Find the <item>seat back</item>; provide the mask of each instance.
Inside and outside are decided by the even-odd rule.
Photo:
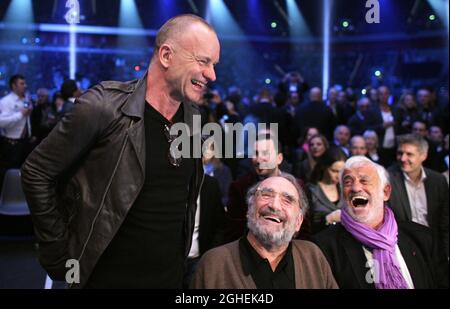
[[[7,215],[17,216],[24,215],[29,215],[30,213],[22,187],[21,178],[19,169],[9,169],[6,173],[4,179],[0,197],[0,214]]]

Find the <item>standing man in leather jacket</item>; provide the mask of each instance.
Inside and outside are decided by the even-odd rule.
[[[31,211],[37,237],[39,241],[40,261],[52,279],[69,281],[72,287],[101,288],[182,288],[183,264],[190,248],[195,216],[195,204],[203,178],[202,159],[185,158],[175,159],[168,150],[173,139],[169,132],[172,123],[185,123],[190,129],[190,139],[201,132],[193,132],[193,115],[200,114],[195,103],[201,100],[207,83],[216,79],[214,65],[219,61],[220,45],[214,29],[202,19],[193,15],[180,15],[166,22],[157,34],[154,53],[147,74],[140,80],[129,82],[102,82],[77,99],[75,106],[28,158],[22,169],[23,185]],[[79,267],[79,278],[73,273]]]

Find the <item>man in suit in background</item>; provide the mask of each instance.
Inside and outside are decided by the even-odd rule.
[[[225,244],[224,229],[226,224],[225,211],[224,207],[221,201],[222,196],[218,182],[215,178],[205,174],[201,190],[197,202],[197,206],[194,229],[191,248],[186,263],[184,281],[183,285],[186,289],[188,287],[192,276],[196,269],[201,256],[208,250],[221,245]]]
[[[434,253],[435,247],[429,229],[421,225],[411,222],[397,223],[392,210],[384,204],[389,198],[391,190],[386,170],[381,166],[362,156],[355,156],[347,160],[340,178],[340,182],[346,206],[341,212],[341,223],[332,226],[315,236],[314,239],[324,253],[331,267],[334,276],[340,288],[377,289],[395,289],[436,288],[436,282]]]
[[[389,201],[389,205],[399,221],[412,221],[431,228],[434,236],[438,242],[442,259],[448,258],[449,218],[449,190],[444,176],[422,166],[427,157],[428,145],[425,139],[418,135],[408,134],[399,137],[397,142],[398,144],[397,157],[398,165],[394,166],[389,169],[393,192]]]

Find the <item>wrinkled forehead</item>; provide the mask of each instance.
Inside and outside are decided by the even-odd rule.
[[[380,180],[376,169],[374,166],[367,164],[363,165],[359,165],[345,168],[342,174],[342,180],[349,179],[347,178],[358,179],[362,179],[374,181],[378,181]]]
[[[299,196],[297,190],[293,184],[289,181],[286,179],[282,177],[269,177],[261,183],[259,187],[262,188],[262,187],[267,188],[273,189],[274,191],[281,192],[285,192],[293,196],[299,200]]]
[[[179,45],[186,50],[193,53],[197,56],[202,56],[210,58],[214,62],[218,62],[220,55],[220,44],[216,33],[204,25],[198,23],[190,25],[184,32],[183,35],[177,40]]]

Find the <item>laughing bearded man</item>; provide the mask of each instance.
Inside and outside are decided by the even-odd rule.
[[[294,236],[299,230],[308,207],[305,196],[294,177],[284,173],[279,176],[270,177],[260,182],[250,189],[247,194],[248,210],[247,216],[249,233],[238,240],[211,250],[204,255],[200,261],[197,271],[191,284],[191,288],[224,289],[278,289],[311,288],[319,289],[338,288],[325,257],[313,243],[299,240],[292,240]]]

